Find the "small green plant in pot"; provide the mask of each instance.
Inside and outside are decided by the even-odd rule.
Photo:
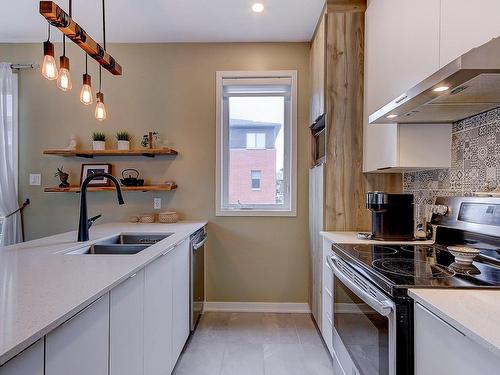
[[[131,138],[129,133],[125,131],[121,131],[116,134],[117,144],[117,149],[126,151],[130,150],[130,138]]]
[[[94,132],[92,136],[92,146],[94,151],[101,151],[105,150],[105,146],[106,136],[104,133],[100,132]]]

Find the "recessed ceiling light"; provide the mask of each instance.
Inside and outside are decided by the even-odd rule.
[[[260,13],[264,11],[264,5],[261,3],[254,3],[252,6],[252,8],[253,12],[258,13]]]
[[[448,90],[450,88],[447,86],[438,86],[440,87],[436,87],[436,88],[432,90],[435,92],[443,92]]]
[[[390,119],[398,117],[398,115],[394,114],[390,114],[392,115],[389,115],[386,117]]]

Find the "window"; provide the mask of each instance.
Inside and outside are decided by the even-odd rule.
[[[254,190],[260,190],[261,188],[261,179],[262,171],[258,170],[252,170],[251,173],[251,188]]]
[[[217,72],[217,186],[216,207],[218,216],[296,216],[296,71],[269,71],[267,72]]]
[[[265,149],[266,147],[266,134],[264,133],[247,133],[246,140],[246,148],[249,149]]]

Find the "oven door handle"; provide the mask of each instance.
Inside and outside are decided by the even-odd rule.
[[[367,304],[376,311],[383,316],[387,316],[391,314],[394,309],[394,305],[391,301],[387,299],[381,300],[376,299],[370,294],[359,286],[343,273],[335,264],[335,260],[339,259],[335,254],[331,257],[327,257],[327,261],[332,269],[334,274],[350,289],[360,298]]]
[[[195,243],[192,245],[194,250],[198,250],[201,247],[206,243],[208,238],[207,234],[204,234],[200,242]]]

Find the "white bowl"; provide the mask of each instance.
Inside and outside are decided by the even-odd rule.
[[[455,260],[456,262],[462,264],[472,264],[473,260],[476,256],[480,254],[480,250],[473,248],[465,246],[450,246],[446,248],[448,249],[448,250],[453,256],[454,254]]]

